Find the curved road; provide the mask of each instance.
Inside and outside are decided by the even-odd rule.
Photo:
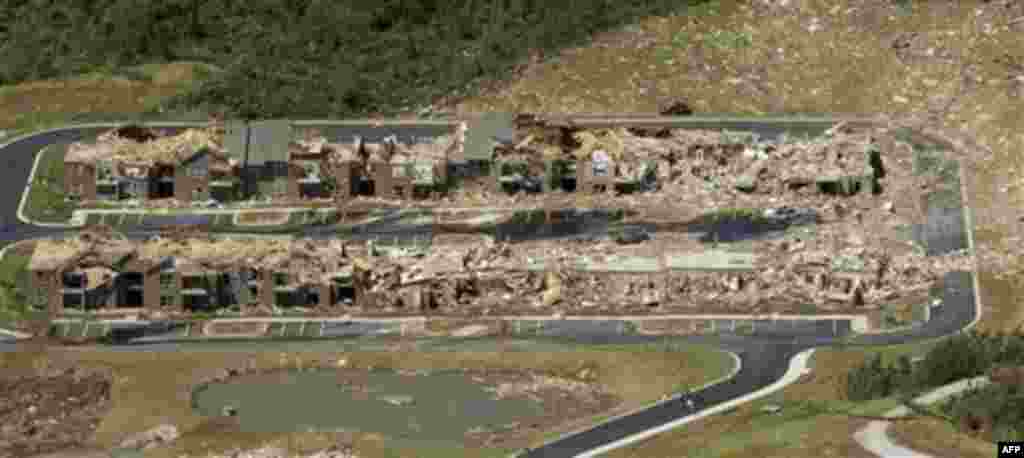
[[[696,392],[700,409],[706,409],[771,385],[785,373],[790,359],[799,352],[812,348],[839,344],[842,339],[846,345],[888,345],[950,335],[964,329],[976,319],[977,313],[972,274],[965,272],[952,272],[943,279],[943,306],[933,309],[930,322],[903,332],[880,335],[861,335],[844,339],[825,329],[787,335],[779,330],[747,336],[727,335],[712,337],[693,337],[686,340],[716,344],[739,355],[742,365],[740,371],[731,379]],[[41,133],[0,145],[0,153],[7,161],[6,174],[0,182],[0,216],[5,224],[0,234],[0,241],[16,241],[71,232],[75,229],[41,227],[23,223],[17,218],[17,209],[37,152],[48,145],[73,142],[110,128],[88,127]],[[528,457],[569,457],[576,456],[692,414],[682,409],[679,403],[669,401],[627,416],[614,419],[590,429],[554,441],[522,455]],[[405,136],[430,136],[429,128],[389,127],[389,131]],[[933,226],[922,232],[927,238],[950,240],[949,218],[944,218],[946,230],[937,230]],[[601,341],[657,341],[657,336],[595,336]],[[175,349],[175,345],[132,346],[138,350]],[[338,138],[359,128],[344,127],[326,135]],[[142,237],[155,231],[128,231],[130,237]],[[968,248],[960,244],[949,244],[943,248],[951,250]],[[964,233],[966,224],[954,225],[953,230]],[[366,132],[365,136],[374,137],[380,132]],[[0,339],[0,347],[13,345]],[[968,237],[955,237],[964,241]]]

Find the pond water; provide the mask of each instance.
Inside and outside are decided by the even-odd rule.
[[[462,373],[452,371],[438,372],[412,377],[384,369],[368,372],[353,386],[346,386],[340,372],[325,369],[310,371],[285,371],[266,374],[253,374],[223,383],[209,385],[199,389],[193,394],[193,405],[202,415],[219,416],[228,405],[236,408],[242,432],[356,431],[381,433],[389,437],[428,440],[462,440],[464,433],[475,426],[506,424],[543,413],[543,405],[527,399],[493,399],[491,393]]]

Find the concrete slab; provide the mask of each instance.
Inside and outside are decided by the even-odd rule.
[[[379,332],[387,327],[387,323],[357,322],[327,322],[322,324],[322,336],[327,337],[338,337],[370,335]]]
[[[667,268],[675,270],[704,271],[742,271],[753,270],[756,262],[756,255],[752,253],[729,252],[720,250],[710,250],[702,252],[689,254],[673,254],[666,256],[665,264]]]
[[[595,261],[586,256],[579,260],[579,269],[592,272],[635,272],[639,273],[648,272],[657,272],[661,270],[660,261],[657,257],[623,256],[599,261]]]

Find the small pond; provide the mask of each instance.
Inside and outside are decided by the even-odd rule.
[[[193,406],[203,415],[220,416],[228,406],[237,408],[241,432],[356,431],[380,433],[390,437],[420,440],[462,440],[464,433],[476,426],[505,424],[544,413],[542,404],[526,399],[493,399],[493,394],[461,372],[445,371],[416,376],[404,375],[388,370],[357,372],[322,369],[310,371],[285,371],[247,375],[222,383],[208,385],[197,390],[193,396]]]

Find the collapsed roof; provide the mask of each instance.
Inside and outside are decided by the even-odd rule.
[[[820,137],[811,139],[791,139],[776,143],[759,142],[755,137],[714,130],[688,129],[661,129],[652,135],[639,129],[619,128],[574,129],[542,125],[524,127],[517,143],[509,148],[499,148],[500,155],[507,157],[533,156],[545,160],[565,159],[590,160],[595,152],[602,151],[614,161],[668,160],[673,162],[723,155],[730,156],[742,154],[780,160],[800,167],[793,174],[829,173],[828,169],[863,170],[865,163],[864,147],[871,142],[870,133],[852,133],[839,126]]]
[[[113,234],[94,231],[83,231],[76,237],[57,240],[41,240],[37,244],[28,268],[36,271],[75,270],[88,272],[91,267],[97,276],[117,270],[118,263],[130,257],[154,266],[168,258],[174,259],[176,269],[183,273],[202,273],[208,271],[229,271],[241,268],[266,269],[289,274],[289,285],[323,283],[335,276],[349,274],[351,261],[346,255],[342,242],[337,240],[327,242],[264,240],[257,244],[249,241],[216,238],[197,234],[168,234],[140,242],[117,239]]]
[[[360,137],[354,137],[351,143],[333,143],[314,132],[301,139],[292,142],[290,146],[290,157],[325,154],[331,163],[377,161],[395,163],[418,162],[440,162],[449,157],[456,157],[462,144],[459,140],[460,136],[464,136],[464,129],[458,129],[455,134],[438,136],[431,140],[408,143],[399,141],[393,136],[387,138],[381,143],[364,142]]]
[[[206,151],[226,162],[228,159],[224,154],[221,144],[222,134],[219,127],[215,126],[204,128],[188,129],[178,135],[165,135],[161,132],[135,126],[128,126],[109,131],[100,135],[94,143],[77,142],[70,145],[65,156],[65,162],[78,163],[94,163],[100,161],[111,161],[141,167],[149,167],[157,164],[170,165],[177,165],[195,156],[198,151]]]
[[[56,240],[46,239],[38,241],[28,266],[28,270],[41,271],[47,271],[67,268],[70,264],[87,265],[112,266],[135,250],[132,243],[126,240],[115,238],[113,234],[101,227],[80,232],[77,237]]]

